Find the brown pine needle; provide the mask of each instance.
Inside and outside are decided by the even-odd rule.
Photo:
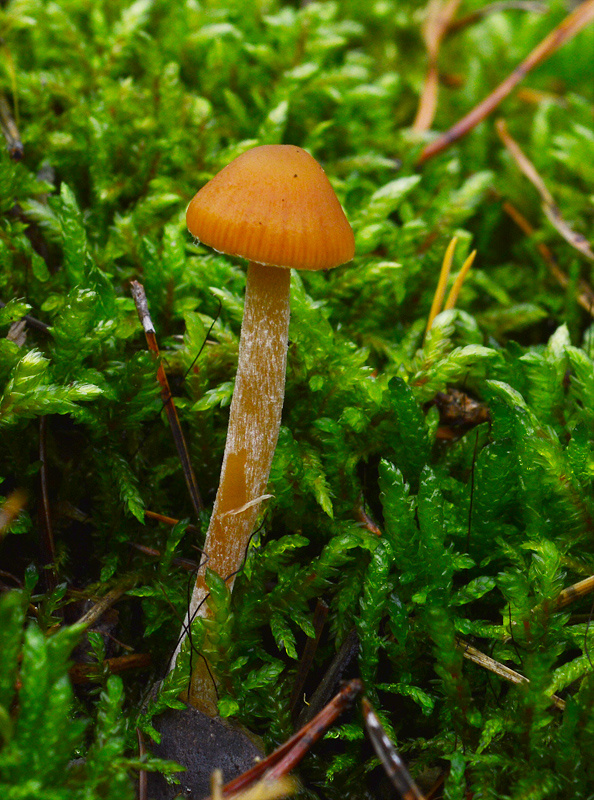
[[[517,10],[528,12],[544,14],[548,10],[545,4],[534,0],[502,0],[499,2],[494,2],[476,10],[461,18],[452,22],[449,29],[449,33],[453,33],[471,25],[492,14],[504,12],[510,10]]]
[[[423,37],[428,51],[429,61],[424,86],[422,91],[416,116],[411,129],[419,133],[431,129],[437,106],[439,73],[437,64],[441,43],[449,28],[460,4],[460,0],[430,0],[427,9],[427,15],[423,30]]]
[[[134,575],[129,575],[121,580],[120,584],[108,592],[95,603],[91,609],[90,609],[77,620],[77,624],[82,625],[91,626],[126,593],[126,591],[136,585],[138,577]]]
[[[594,253],[584,236],[574,231],[568,223],[563,219],[551,193],[533,164],[510,134],[504,119],[498,119],[496,123],[496,130],[501,140],[512,156],[516,164],[537,190],[541,197],[543,205],[543,211],[553,226],[567,242],[590,260],[594,260]]]
[[[554,30],[550,32],[505,80],[479,104],[447,131],[425,147],[422,152],[419,160],[421,164],[444,150],[471,131],[474,127],[491,113],[511,92],[520,81],[533,69],[594,20],[594,0],[585,0],[570,13]]]
[[[436,317],[441,311],[446,286],[458,239],[454,236],[448,245],[445,253],[435,294],[433,300],[426,329],[426,335],[431,328]]]
[[[132,654],[105,659],[102,666],[98,664],[88,663],[77,663],[70,667],[69,674],[72,683],[77,684],[83,684],[92,681],[99,681],[103,676],[102,667],[108,670],[110,674],[117,674],[132,669],[145,669],[149,667],[151,663],[151,657],[150,653],[136,653]]]
[[[269,800],[269,795],[260,793],[260,787],[264,788],[286,777],[297,765],[315,742],[326,732],[329,727],[346,708],[350,706],[363,687],[362,682],[358,679],[352,679],[344,684],[334,697],[312,720],[272,753],[242,774],[222,787],[223,797],[234,800]],[[256,795],[249,793],[252,789],[256,789]],[[215,800],[212,796],[206,800]],[[280,796],[274,793],[274,797]]]
[[[167,516],[145,509],[144,514],[146,518],[149,518],[172,527],[178,524],[181,520]],[[200,534],[200,528],[194,525],[190,524],[186,527],[186,532]]]
[[[553,254],[549,247],[543,243],[538,243],[537,247],[551,273],[564,289],[569,285],[569,278],[559,267]],[[531,224],[509,201],[503,202],[503,209],[513,220],[527,236],[532,237],[535,231]],[[594,292],[584,280],[580,280],[578,283],[579,290],[576,298],[578,303],[589,313],[594,317]]]
[[[464,657],[512,683],[517,684],[529,683],[529,679],[512,669],[504,665],[473,647],[463,640],[458,637],[457,642],[458,649],[462,651]],[[564,700],[553,694],[550,699],[557,709],[563,711],[566,705]]]
[[[204,508],[193,469],[191,465],[189,453],[173,400],[163,365],[159,359],[157,378],[161,388],[161,395],[172,433],[192,503],[197,517],[199,518],[200,511]],[[148,304],[144,288],[138,281],[131,281],[131,291],[145,335],[148,347],[155,357],[159,358],[159,350],[154,327],[149,313]]]
[[[547,203],[554,204],[553,198],[540,175],[532,163],[525,154],[519,145],[511,135],[508,130],[507,125],[504,119],[500,118],[495,123],[496,130],[501,140],[508,150],[519,168],[535,187],[539,193],[543,201]]]
[[[465,261],[454,282],[444,306],[444,310],[449,310],[454,308],[464,281],[475,259],[477,252],[475,249],[470,254]]]

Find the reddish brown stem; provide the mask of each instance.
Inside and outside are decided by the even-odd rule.
[[[460,0],[430,0],[427,14],[427,18],[423,31],[423,35],[427,48],[429,60],[425,81],[416,116],[412,126],[413,130],[419,132],[430,130],[437,106],[438,86],[439,77],[438,68],[438,59],[441,43],[450,26],[460,4]]]
[[[157,370],[157,379],[161,388],[161,395],[176,447],[182,466],[184,476],[197,518],[204,506],[200,494],[196,478],[191,463],[188,448],[181,427],[166,375],[161,361],[154,327],[150,316],[144,287],[138,281],[131,281],[131,290],[144,331],[149,350],[159,359]]]
[[[299,762],[310,748],[336,719],[353,701],[362,689],[362,681],[354,679],[344,685],[331,701],[305,726],[265,759],[243,774],[223,787],[223,794],[225,798],[232,798],[260,779],[273,780],[288,774]]]
[[[111,674],[117,674],[130,669],[143,669],[149,666],[151,662],[151,656],[149,653],[141,654],[128,655],[106,659],[104,663],[108,668]],[[100,676],[100,669],[98,664],[93,664],[79,663],[72,666],[69,671],[71,681],[75,684],[79,684],[86,683]]]
[[[55,565],[55,550],[49,499],[46,442],[46,416],[40,417],[39,432],[40,487],[41,495],[39,506],[39,511],[42,535],[41,539],[42,561],[46,568],[45,579],[48,591],[53,591],[57,585],[57,575]]]

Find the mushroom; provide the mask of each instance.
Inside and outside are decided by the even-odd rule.
[[[266,488],[279,431],[283,404],[289,324],[290,269],[327,270],[351,260],[354,254],[354,235],[331,185],[318,162],[302,148],[290,145],[263,145],[247,151],[228,165],[198,192],[188,206],[186,218],[188,229],[198,240],[220,252],[248,259],[244,314],[239,345],[238,366],[219,486],[204,546],[204,556],[198,574],[188,614],[189,621],[196,613],[206,615],[204,600],[208,592],[204,576],[206,566],[218,573],[232,589],[235,576],[241,567]]]

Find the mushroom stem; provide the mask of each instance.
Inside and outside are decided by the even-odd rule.
[[[193,619],[194,615],[207,616],[205,599],[208,593],[205,581],[205,567],[217,572],[232,588],[236,574],[241,568],[266,487],[279,433],[284,394],[290,308],[290,270],[251,262],[248,266],[244,312],[239,347],[238,366],[230,413],[226,443],[219,486],[204,546],[204,554],[198,573],[186,621]]]

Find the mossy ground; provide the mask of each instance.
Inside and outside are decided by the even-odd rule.
[[[3,497],[21,489],[27,502],[0,544],[0,794],[7,799],[131,798],[138,761],[135,728],[150,729],[149,716],[139,717],[146,689],[164,673],[186,606],[190,575],[176,559],[195,561],[202,537],[186,526],[205,528],[217,485],[235,369],[245,276],[243,264],[194,244],[184,228],[184,209],[195,191],[234,156],[257,143],[292,143],[307,148],[322,163],[356,232],[355,262],[326,274],[294,275],[286,402],[265,515],[231,599],[221,583],[213,583],[214,621],[194,637],[220,675],[220,709],[274,743],[291,733],[289,700],[318,599],[329,605],[328,617],[305,689],[308,695],[353,627],[361,643],[355,671],[416,777],[444,775],[444,798],[588,798],[594,796],[594,684],[590,654],[594,641],[588,596],[560,607],[559,591],[594,573],[594,370],[591,315],[578,301],[593,262],[558,235],[488,119],[452,148],[417,168],[421,147],[434,136],[411,131],[427,67],[422,4],[392,0],[283,3],[272,0],[110,0],[10,0],[0,8],[1,89],[14,114],[25,152],[19,163],[0,153],[0,456]],[[594,210],[594,26],[588,27],[530,75],[497,111],[544,179],[565,221],[592,241]],[[434,130],[445,130],[480,101],[565,17],[565,4],[556,0],[538,5],[508,4],[476,16],[444,38],[439,57],[441,80]],[[378,777],[357,709],[303,767],[304,790],[320,797],[372,798]],[[159,395],[155,361],[148,351],[130,292],[131,279],[142,281],[206,510],[196,520]],[[445,249],[456,234],[455,274],[472,248],[479,251],[454,310],[443,312],[425,337],[425,328]],[[486,405],[490,417],[465,429],[441,425],[436,401],[455,389]],[[92,602],[118,586],[124,592],[109,623],[86,639],[73,624]],[[460,639],[522,673],[530,682],[514,686],[465,658]],[[66,675],[73,647],[83,642],[74,659],[97,663],[94,678],[74,692]],[[109,658],[150,653],[150,667],[109,676]],[[184,658],[151,712],[175,701],[189,666]],[[505,211],[507,201],[536,228],[528,238]],[[544,244],[567,279],[561,287],[542,254]],[[147,518],[146,510],[182,521],[172,527]],[[460,20],[485,4],[467,0],[457,14]],[[33,318],[20,336],[11,325],[26,314]],[[160,557],[143,554],[134,545],[157,549]],[[566,702],[563,712],[550,701],[553,693]]]

